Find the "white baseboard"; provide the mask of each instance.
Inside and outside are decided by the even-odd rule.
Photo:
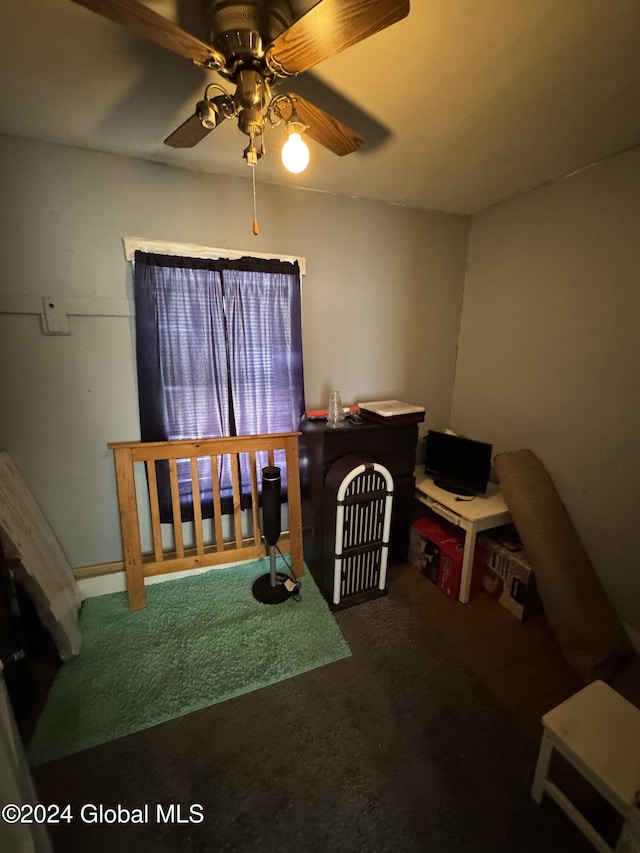
[[[81,567],[73,570],[81,595],[83,599],[118,592],[126,592],[126,578],[124,569],[121,563],[112,563]],[[252,560],[236,561],[227,564],[215,566],[209,566],[187,571],[168,573],[147,578],[144,582],[147,586],[172,580],[176,580],[197,575],[231,566],[256,561]],[[266,564],[265,572],[269,571],[269,558],[262,558]]]
[[[83,600],[90,597],[101,596],[109,593],[126,591],[125,573],[122,571],[100,576],[78,580],[78,586]]]

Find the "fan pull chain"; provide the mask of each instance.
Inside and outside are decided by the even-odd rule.
[[[255,170],[255,166],[252,166],[252,178],[253,200],[254,217],[253,222],[253,233],[255,236],[259,235],[259,226],[257,216],[256,193]]]

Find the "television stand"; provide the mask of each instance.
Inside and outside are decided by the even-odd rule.
[[[469,497],[472,498],[477,496],[477,493],[469,489],[454,486],[446,481],[438,478],[433,479],[434,485],[443,490],[465,498]]]
[[[425,477],[423,466],[415,471],[416,486],[415,497],[434,512],[465,531],[465,538],[459,599],[463,603],[469,603],[476,536],[478,532],[497,527],[510,522],[511,516],[501,493],[495,484],[489,483],[486,494],[477,496],[473,501],[457,501],[455,495],[448,491],[439,487],[430,477]]]

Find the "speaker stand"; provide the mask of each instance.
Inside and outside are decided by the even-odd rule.
[[[285,587],[285,581],[290,580],[287,574],[276,572],[276,549],[275,545],[269,545],[270,567],[270,572],[257,578],[252,587],[252,592],[255,599],[264,604],[277,604],[282,603],[291,597],[291,592]]]

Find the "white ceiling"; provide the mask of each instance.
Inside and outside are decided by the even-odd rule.
[[[359,152],[340,158],[311,142],[311,165],[302,176],[290,176],[282,167],[278,153],[285,132],[278,127],[267,136],[268,151],[257,167],[257,180],[464,214],[479,211],[515,194],[563,176],[640,143],[640,1],[629,0],[412,0],[408,18],[331,58],[283,88],[295,90],[366,137]],[[2,0],[0,7],[0,133],[143,158],[211,172],[247,176],[249,170],[241,156],[248,139],[228,120],[192,150],[176,150],[162,144],[165,137],[191,115],[208,82],[225,82],[184,59],[67,0]],[[199,0],[147,0],[146,5],[190,28],[199,38]],[[308,8],[312,0],[292,0],[296,12]]]

